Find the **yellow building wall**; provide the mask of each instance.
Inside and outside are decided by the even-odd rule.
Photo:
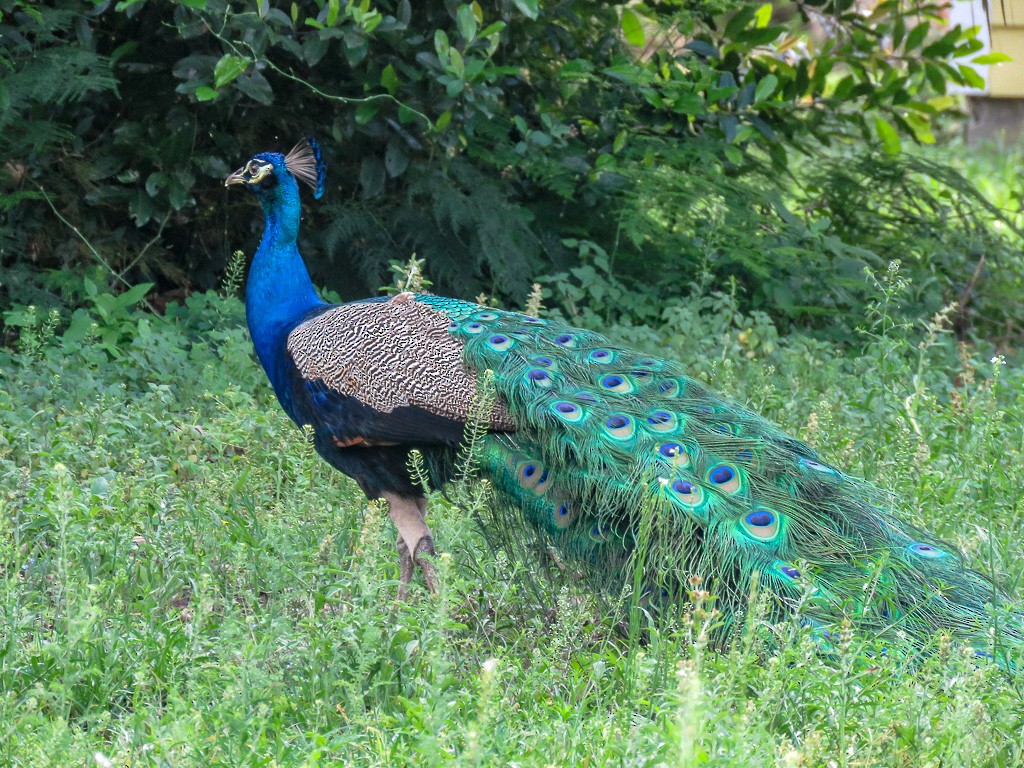
[[[989,0],[988,6],[990,18],[991,27],[1024,27],[1024,0]]]
[[[989,70],[989,94],[994,97],[1024,97],[1024,0],[989,0],[988,4],[991,36],[991,50],[1009,55],[1012,61],[991,66]]]

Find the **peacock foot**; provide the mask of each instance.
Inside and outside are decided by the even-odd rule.
[[[424,498],[407,498],[385,493],[382,497],[388,502],[390,515],[399,533],[396,545],[399,555],[400,575],[398,598],[401,602],[407,599],[409,587],[417,566],[422,570],[426,587],[432,593],[437,593],[439,585],[436,567],[431,560],[436,554],[431,531],[425,522],[426,502]]]
[[[397,597],[399,601],[405,601],[408,596],[408,589],[414,574],[417,565],[423,572],[425,586],[433,594],[438,593],[439,583],[436,566],[428,559],[421,556],[426,555],[432,559],[436,554],[432,538],[428,535],[420,539],[413,553],[410,553],[408,545],[400,535],[396,544],[399,555],[400,569],[400,580]]]

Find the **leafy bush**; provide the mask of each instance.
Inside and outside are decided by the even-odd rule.
[[[865,18],[852,0],[785,7],[701,0],[656,5],[508,0],[488,3],[308,0],[291,3],[233,3],[223,0],[31,3],[5,0],[0,34],[12,41],[0,107],[0,154],[8,158],[0,199],[8,215],[0,230],[7,299],[50,306],[64,286],[48,272],[102,262],[114,283],[156,282],[157,290],[210,288],[234,246],[252,247],[259,224],[249,201],[222,190],[223,175],[257,149],[286,149],[303,133],[321,136],[331,170],[326,200],[308,208],[304,248],[319,281],[357,295],[377,288],[392,262],[425,257],[438,291],[522,303],[534,278],[582,266],[581,253],[563,241],[593,241],[609,255],[610,271],[650,303],[668,299],[699,270],[737,278],[744,302],[766,307],[778,318],[813,323],[815,315],[858,310],[863,304],[862,264],[877,264],[906,245],[897,229],[870,243],[804,198],[803,154],[814,169],[827,145],[875,142],[896,153],[901,134],[930,143],[935,118],[953,106],[946,85],[977,82],[973,69],[959,62],[980,47],[972,32],[933,27],[941,8],[922,0],[888,0]],[[947,294],[963,293],[965,264],[949,254],[923,265]],[[969,194],[969,185],[943,179],[951,194]],[[870,174],[886,175],[888,160],[878,158]],[[914,225],[919,230],[936,222],[927,215]]]
[[[629,205],[622,219],[621,236],[632,243],[636,254],[622,253],[616,263],[620,278],[631,274],[644,285],[659,287],[663,302],[706,271],[723,284],[723,275],[736,276],[746,305],[766,309],[786,328],[795,323],[848,338],[863,315],[872,291],[864,270],[883,270],[890,261],[899,259],[914,288],[904,308],[908,316],[932,315],[948,304],[958,304],[958,332],[1001,333],[1024,318],[1020,289],[1024,273],[1022,229],[1013,217],[986,200],[969,180],[928,151],[891,156],[871,151],[835,150],[791,163],[791,173],[780,176],[767,167],[752,168],[740,176],[698,154],[665,147],[669,165],[627,193]]]

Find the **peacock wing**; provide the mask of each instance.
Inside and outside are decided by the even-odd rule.
[[[477,373],[463,362],[463,343],[450,333],[450,317],[405,293],[386,301],[359,302],[331,307],[299,324],[287,337],[286,349],[295,370],[295,399],[300,421],[312,424],[320,434],[327,433],[338,447],[403,443],[455,445],[461,440],[476,388]],[[502,405],[494,405],[489,424],[495,430],[512,430],[515,425]]]

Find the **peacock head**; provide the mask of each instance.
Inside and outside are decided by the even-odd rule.
[[[242,185],[255,193],[262,199],[271,198],[282,185],[294,185],[292,179],[304,182],[313,190],[314,197],[318,199],[322,196],[324,189],[326,167],[318,143],[312,138],[304,138],[286,155],[270,152],[257,153],[243,167],[232,173],[225,180],[225,186]]]

